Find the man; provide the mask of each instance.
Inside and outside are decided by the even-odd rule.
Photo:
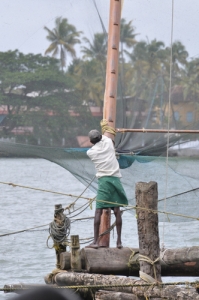
[[[100,134],[100,132],[96,130],[91,130],[88,135],[91,143],[94,145],[87,152],[87,154],[94,164],[97,172],[96,176],[98,179],[98,190],[96,200],[96,207],[94,223],[94,239],[93,243],[86,247],[93,248],[98,248],[99,231],[101,216],[104,208],[111,208],[114,212],[116,218],[117,240],[117,247],[122,248],[121,234],[122,224],[122,220],[121,215],[120,206],[129,204],[124,190],[122,185],[120,181],[121,174],[119,169],[119,165],[115,155],[115,151],[114,147],[113,142],[110,138]]]

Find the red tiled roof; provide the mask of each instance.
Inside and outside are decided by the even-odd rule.
[[[90,147],[93,145],[90,143],[90,141],[88,136],[77,136],[77,140],[80,147],[87,147],[85,148]]]

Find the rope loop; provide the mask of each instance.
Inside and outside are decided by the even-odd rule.
[[[107,132],[114,135],[115,137],[116,133],[116,130],[112,127],[108,125],[108,121],[106,119],[102,119],[100,123],[102,131],[102,135],[103,134],[106,132]]]
[[[70,232],[70,219],[64,214],[63,213],[59,214],[61,217],[61,221],[60,219],[58,223],[57,217],[58,213],[54,219],[54,221],[49,224],[49,230],[50,236],[52,239],[54,243],[54,247],[56,247],[56,245],[62,244],[66,242],[67,242],[67,237],[69,236]]]
[[[144,261],[152,265],[153,266],[154,276],[155,274],[155,279],[153,278],[149,275],[141,271],[140,272],[140,278],[141,278],[146,281],[150,283],[155,282],[153,281],[157,282],[157,276],[156,271],[155,264],[160,261],[160,257],[159,256],[156,260],[152,261],[149,257],[139,254],[139,261]]]

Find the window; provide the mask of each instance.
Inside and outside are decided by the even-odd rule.
[[[179,113],[180,112],[176,111],[174,113],[174,119],[177,121],[179,121],[180,117]]]
[[[187,112],[186,117],[187,122],[192,122],[193,120],[193,112]]]

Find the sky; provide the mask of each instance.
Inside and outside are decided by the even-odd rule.
[[[44,54],[49,45],[49,41],[46,39],[47,33],[44,29],[45,25],[50,29],[55,28],[55,19],[60,16],[68,19],[69,23],[75,25],[77,30],[85,33],[81,36],[86,36],[91,40],[96,32],[102,32],[100,23],[93,4],[93,0],[0,0],[0,52],[17,49],[25,54],[32,53],[36,54],[39,53]],[[132,20],[138,34],[137,40],[146,40],[150,41],[156,39],[164,42],[168,47],[171,43],[171,33],[173,29],[173,41],[180,40],[185,46],[191,57],[199,57],[199,37],[198,33],[199,23],[199,0],[124,0],[122,15],[127,21]],[[96,0],[100,14],[106,27],[108,26],[109,8],[110,0]],[[76,52],[80,53],[78,48]]]

